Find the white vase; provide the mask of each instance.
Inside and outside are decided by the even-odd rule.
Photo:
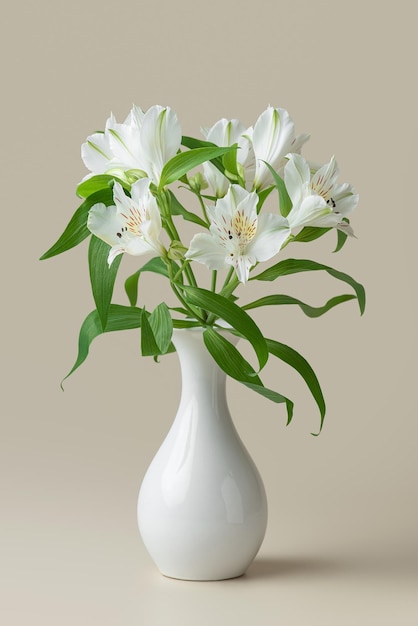
[[[237,577],[243,574],[258,552],[264,537],[267,523],[267,505],[264,487],[258,471],[239,437],[231,418],[226,399],[226,377],[203,345],[202,329],[174,330],[173,339],[180,361],[182,377],[182,393],[177,415],[167,436],[152,462],[143,480],[138,499],[138,524],[144,544],[162,574],[174,578],[192,580],[218,580]],[[237,342],[236,338],[229,333],[229,341]]]

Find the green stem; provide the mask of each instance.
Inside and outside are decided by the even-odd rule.
[[[204,319],[199,311],[190,305],[186,301],[181,294],[180,291],[174,283],[170,281],[171,286],[174,293],[185,309],[189,312],[190,316],[198,321],[203,325],[206,325],[206,320]]]
[[[212,272],[212,276],[211,287],[212,292],[216,292],[217,271],[218,270],[213,270]]]

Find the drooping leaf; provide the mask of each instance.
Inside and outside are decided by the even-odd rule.
[[[109,308],[106,328],[103,330],[102,324],[98,314],[97,310],[92,311],[86,318],[81,327],[79,336],[78,349],[78,356],[72,368],[63,380],[69,377],[87,358],[92,341],[98,336],[104,333],[116,331],[140,328],[142,319],[142,310],[136,307],[130,307],[119,305],[111,304]]]
[[[107,318],[113,292],[115,281],[120,263],[123,255],[118,255],[114,260],[110,268],[107,262],[110,246],[95,236],[91,236],[88,254],[89,272],[92,291],[97,310],[104,330],[106,328]]]
[[[224,321],[229,324],[251,343],[256,353],[259,363],[260,370],[262,369],[268,360],[268,352],[264,337],[256,324],[250,316],[237,305],[226,298],[220,295],[207,290],[196,287],[184,286],[187,296],[187,301],[191,304],[195,305],[213,314]]]
[[[251,276],[249,280],[275,281],[278,277],[308,271],[325,271],[335,278],[348,284],[354,289],[358,301],[361,314],[364,314],[365,304],[365,292],[364,287],[349,275],[322,264],[310,260],[294,259],[285,259],[261,273],[255,276]]]
[[[207,328],[203,334],[204,342],[208,350],[218,365],[225,373],[254,391],[274,402],[279,403],[285,403],[287,410],[287,425],[292,420],[294,403],[279,393],[265,387],[259,377],[251,366],[244,358],[235,346],[219,333],[211,328]]]
[[[267,345],[270,353],[294,368],[301,376],[307,385],[318,407],[320,414],[320,427],[319,432],[321,432],[326,412],[326,406],[322,391],[318,380],[312,368],[305,358],[292,348],[286,345],[271,339],[266,339]]]
[[[337,229],[337,245],[334,251],[335,253],[340,251],[346,242],[348,238],[348,234],[344,232],[339,229]],[[344,221],[349,224],[349,220],[347,218],[343,218],[343,222]]]
[[[167,185],[181,178],[182,176],[195,167],[205,162],[216,158],[225,154],[229,151],[237,149],[232,147],[203,147],[176,154],[165,164],[161,173],[159,188],[160,190]]]
[[[89,210],[94,204],[103,203],[107,206],[113,205],[113,194],[111,189],[107,188],[96,192],[89,196],[80,206],[76,211],[62,234],[52,247],[40,257],[40,260],[47,259],[64,252],[79,244],[91,234],[87,227],[87,218]]]
[[[346,294],[334,297],[327,301],[325,305],[318,307],[311,306],[297,299],[290,296],[278,294],[279,295],[269,295],[261,298],[255,301],[242,306],[243,310],[248,310],[264,306],[277,305],[298,305],[308,317],[315,318],[324,314],[337,305],[356,298],[356,296],[352,294]]]

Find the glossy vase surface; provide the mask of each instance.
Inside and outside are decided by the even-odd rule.
[[[162,574],[174,578],[192,580],[218,580],[241,576],[255,557],[263,541],[267,522],[267,505],[264,487],[257,469],[242,442],[233,424],[226,400],[226,377],[209,354],[203,342],[202,329],[174,330],[173,340],[180,362],[182,378],[182,392],[178,411],[168,435],[153,460],[143,480],[138,499],[138,525],[146,548]],[[229,340],[236,343],[236,338],[229,333]]]

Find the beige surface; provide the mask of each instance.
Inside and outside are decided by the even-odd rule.
[[[418,624],[418,555],[416,361],[417,348],[416,159],[417,126],[415,18],[412,2],[401,0],[384,9],[380,3],[363,1],[191,2],[54,2],[19,2],[3,11],[2,58],[2,326],[1,493],[0,622],[6,626],[214,625],[309,626],[393,625],[412,626]],[[328,421],[319,440],[309,435],[318,425],[315,406],[297,376],[277,364],[265,379],[296,400],[295,424],[285,430],[283,411],[235,384],[230,385],[231,408],[238,428],[265,479],[271,509],[267,536],[259,556],[245,578],[223,583],[186,583],[160,578],[144,551],[136,529],[135,510],[139,483],[173,416],[178,398],[178,371],[174,355],[157,364],[139,358],[135,332],[98,339],[85,366],[60,391],[59,382],[74,360],[79,324],[92,307],[88,283],[85,246],[40,264],[36,259],[56,238],[77,206],[73,189],[85,172],[78,148],[89,132],[101,128],[111,109],[121,120],[134,102],[145,108],[156,103],[172,105],[188,135],[226,115],[251,124],[268,103],[289,108],[299,131],[312,133],[304,155],[325,162],[335,151],[344,180],[354,183],[362,199],[352,223],[358,236],[338,255],[333,255],[331,238],[291,252],[347,271],[367,286],[368,306],[363,319],[352,302],[315,321],[294,310],[268,310],[257,317],[266,334],[288,342],[310,359],[321,381],[328,405]],[[282,291],[316,303],[345,290],[329,279],[305,276],[283,282]],[[160,282],[144,279],[144,302],[148,307],[160,297]],[[124,261],[126,274],[134,265]]]

